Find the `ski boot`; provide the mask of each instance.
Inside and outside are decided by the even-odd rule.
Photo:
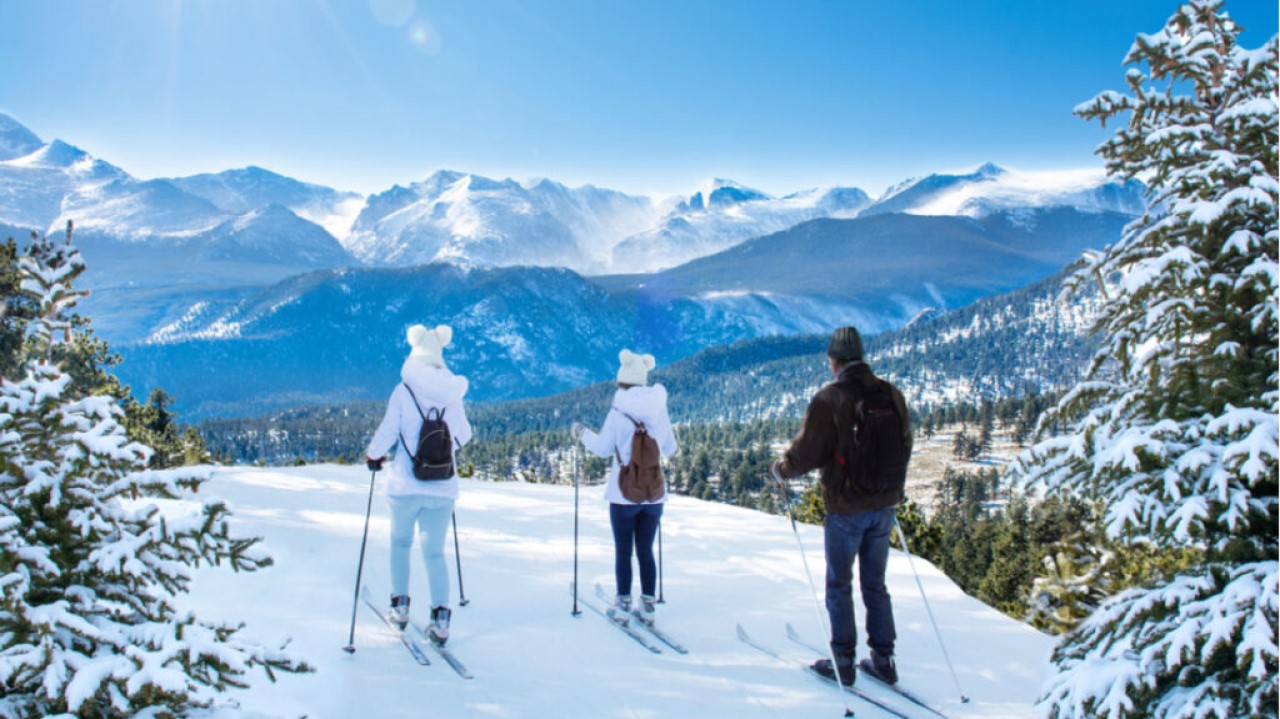
[[[402,630],[408,625],[410,617],[409,612],[410,598],[406,595],[392,595],[389,616],[390,621]]]
[[[432,607],[431,614],[431,622],[428,628],[428,634],[430,639],[435,643],[442,646],[446,643],[449,637],[449,628],[451,615],[451,611],[448,607],[442,606]]]
[[[860,661],[859,666],[863,671],[887,684],[892,685],[897,683],[898,679],[896,668],[896,663],[892,654],[882,654],[871,648],[871,657]]]
[[[618,623],[624,626],[628,625],[632,605],[630,595],[618,595],[613,606],[609,607],[606,613],[609,618]]]
[[[646,626],[653,626],[656,618],[656,614],[655,597],[648,595],[642,595],[640,605],[636,613],[637,618]]]
[[[839,680],[842,685],[848,687],[854,684],[856,677],[856,668],[853,663],[852,657],[849,657],[847,663],[842,663],[839,667]],[[818,660],[811,665],[811,669],[818,674],[828,679],[835,680],[836,676],[836,672],[833,668],[831,659],[827,658],[823,658]]]

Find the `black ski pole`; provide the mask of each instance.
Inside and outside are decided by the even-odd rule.
[[[350,654],[355,652],[354,639],[355,625],[361,587],[363,560],[365,555],[373,494],[377,470],[372,470],[371,475],[371,480],[359,558],[354,592],[353,605],[348,644],[342,649]]]
[[[466,598],[464,589],[457,529],[456,512],[452,513],[452,520],[455,549],[455,560],[457,570],[460,600],[460,606],[465,607],[470,602]]]
[[[771,477],[775,482],[782,496],[783,503],[800,552],[816,617],[827,639],[829,659],[832,663],[832,670],[835,677],[836,685],[840,684],[840,674],[831,642],[831,633],[828,629],[827,622],[822,613],[817,597],[816,587],[809,566],[803,542],[798,531],[797,523],[791,508],[786,482],[775,470],[771,464],[769,471]],[[853,717],[854,713],[845,699],[844,703],[845,717]],[[843,688],[836,686],[842,693],[843,700]]]
[[[659,520],[658,531],[658,594],[657,603],[665,603],[663,595],[663,553],[662,530],[661,520]]]
[[[573,607],[571,615],[578,618],[582,613],[578,606],[577,592],[578,584],[578,548],[579,526],[579,449],[575,444],[574,451],[574,548],[573,571]]]

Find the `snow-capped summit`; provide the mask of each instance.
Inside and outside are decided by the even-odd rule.
[[[696,211],[727,207],[747,202],[771,199],[769,195],[731,180],[720,178],[713,178],[705,183],[686,201],[679,206],[680,211]]]
[[[32,131],[7,114],[0,113],[0,161],[11,160],[31,154],[44,145],[43,141]]]
[[[240,214],[275,204],[325,228],[330,234],[340,238],[346,235],[364,203],[364,198],[357,193],[339,191],[328,187],[302,182],[256,166],[248,167],[211,174],[202,174],[170,180],[174,185],[188,193],[205,199],[226,212]]]
[[[527,265],[568,267],[579,270],[599,269],[612,245],[629,234],[651,227],[658,219],[651,199],[588,186],[572,189],[544,178],[523,184],[511,179],[496,180],[472,174],[443,170],[407,187],[397,186],[369,198],[343,244],[357,257],[370,264],[405,265],[444,261],[473,266]]]
[[[20,166],[54,169],[70,169],[93,161],[87,152],[60,140],[56,139],[27,155],[10,160],[11,165]]]
[[[871,202],[866,193],[857,188],[839,187],[805,190],[778,199],[728,180],[715,179],[703,186],[687,202],[682,202],[654,229],[630,237],[613,248],[611,264],[615,273],[641,273],[664,269],[726,249],[743,241],[787,229],[809,220],[824,217],[848,218],[854,216]]]
[[[1084,212],[1112,211],[1132,215],[1140,215],[1146,206],[1145,187],[1138,181],[1122,181],[1107,177],[1102,169],[1055,171],[1023,171],[1004,168],[987,162],[971,172],[959,174],[935,174],[906,181],[888,189],[882,197],[864,211],[865,215],[898,212],[915,214],[983,217],[993,213],[1067,207]]]

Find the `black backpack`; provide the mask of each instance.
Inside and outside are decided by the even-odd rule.
[[[850,432],[842,433],[835,457],[845,470],[845,491],[856,487],[858,494],[881,494],[904,489],[910,455],[903,431],[904,421],[895,402],[892,384],[877,378],[870,387],[857,380],[836,384],[854,400],[853,425]]]
[[[453,453],[453,442],[449,427],[444,418],[445,410],[433,407],[424,412],[411,389],[405,384],[405,388],[409,393],[422,419],[422,423],[418,436],[416,454],[410,450],[401,433],[400,438],[401,442],[412,461],[413,474],[418,480],[429,481],[450,479],[454,474]]]

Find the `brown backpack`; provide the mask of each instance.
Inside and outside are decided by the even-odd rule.
[[[623,413],[636,426],[632,436],[630,461],[624,464],[616,446],[615,453],[619,466],[619,487],[624,498],[631,502],[640,503],[657,501],[664,496],[664,481],[660,462],[661,456],[657,441],[649,434],[644,424]]]

